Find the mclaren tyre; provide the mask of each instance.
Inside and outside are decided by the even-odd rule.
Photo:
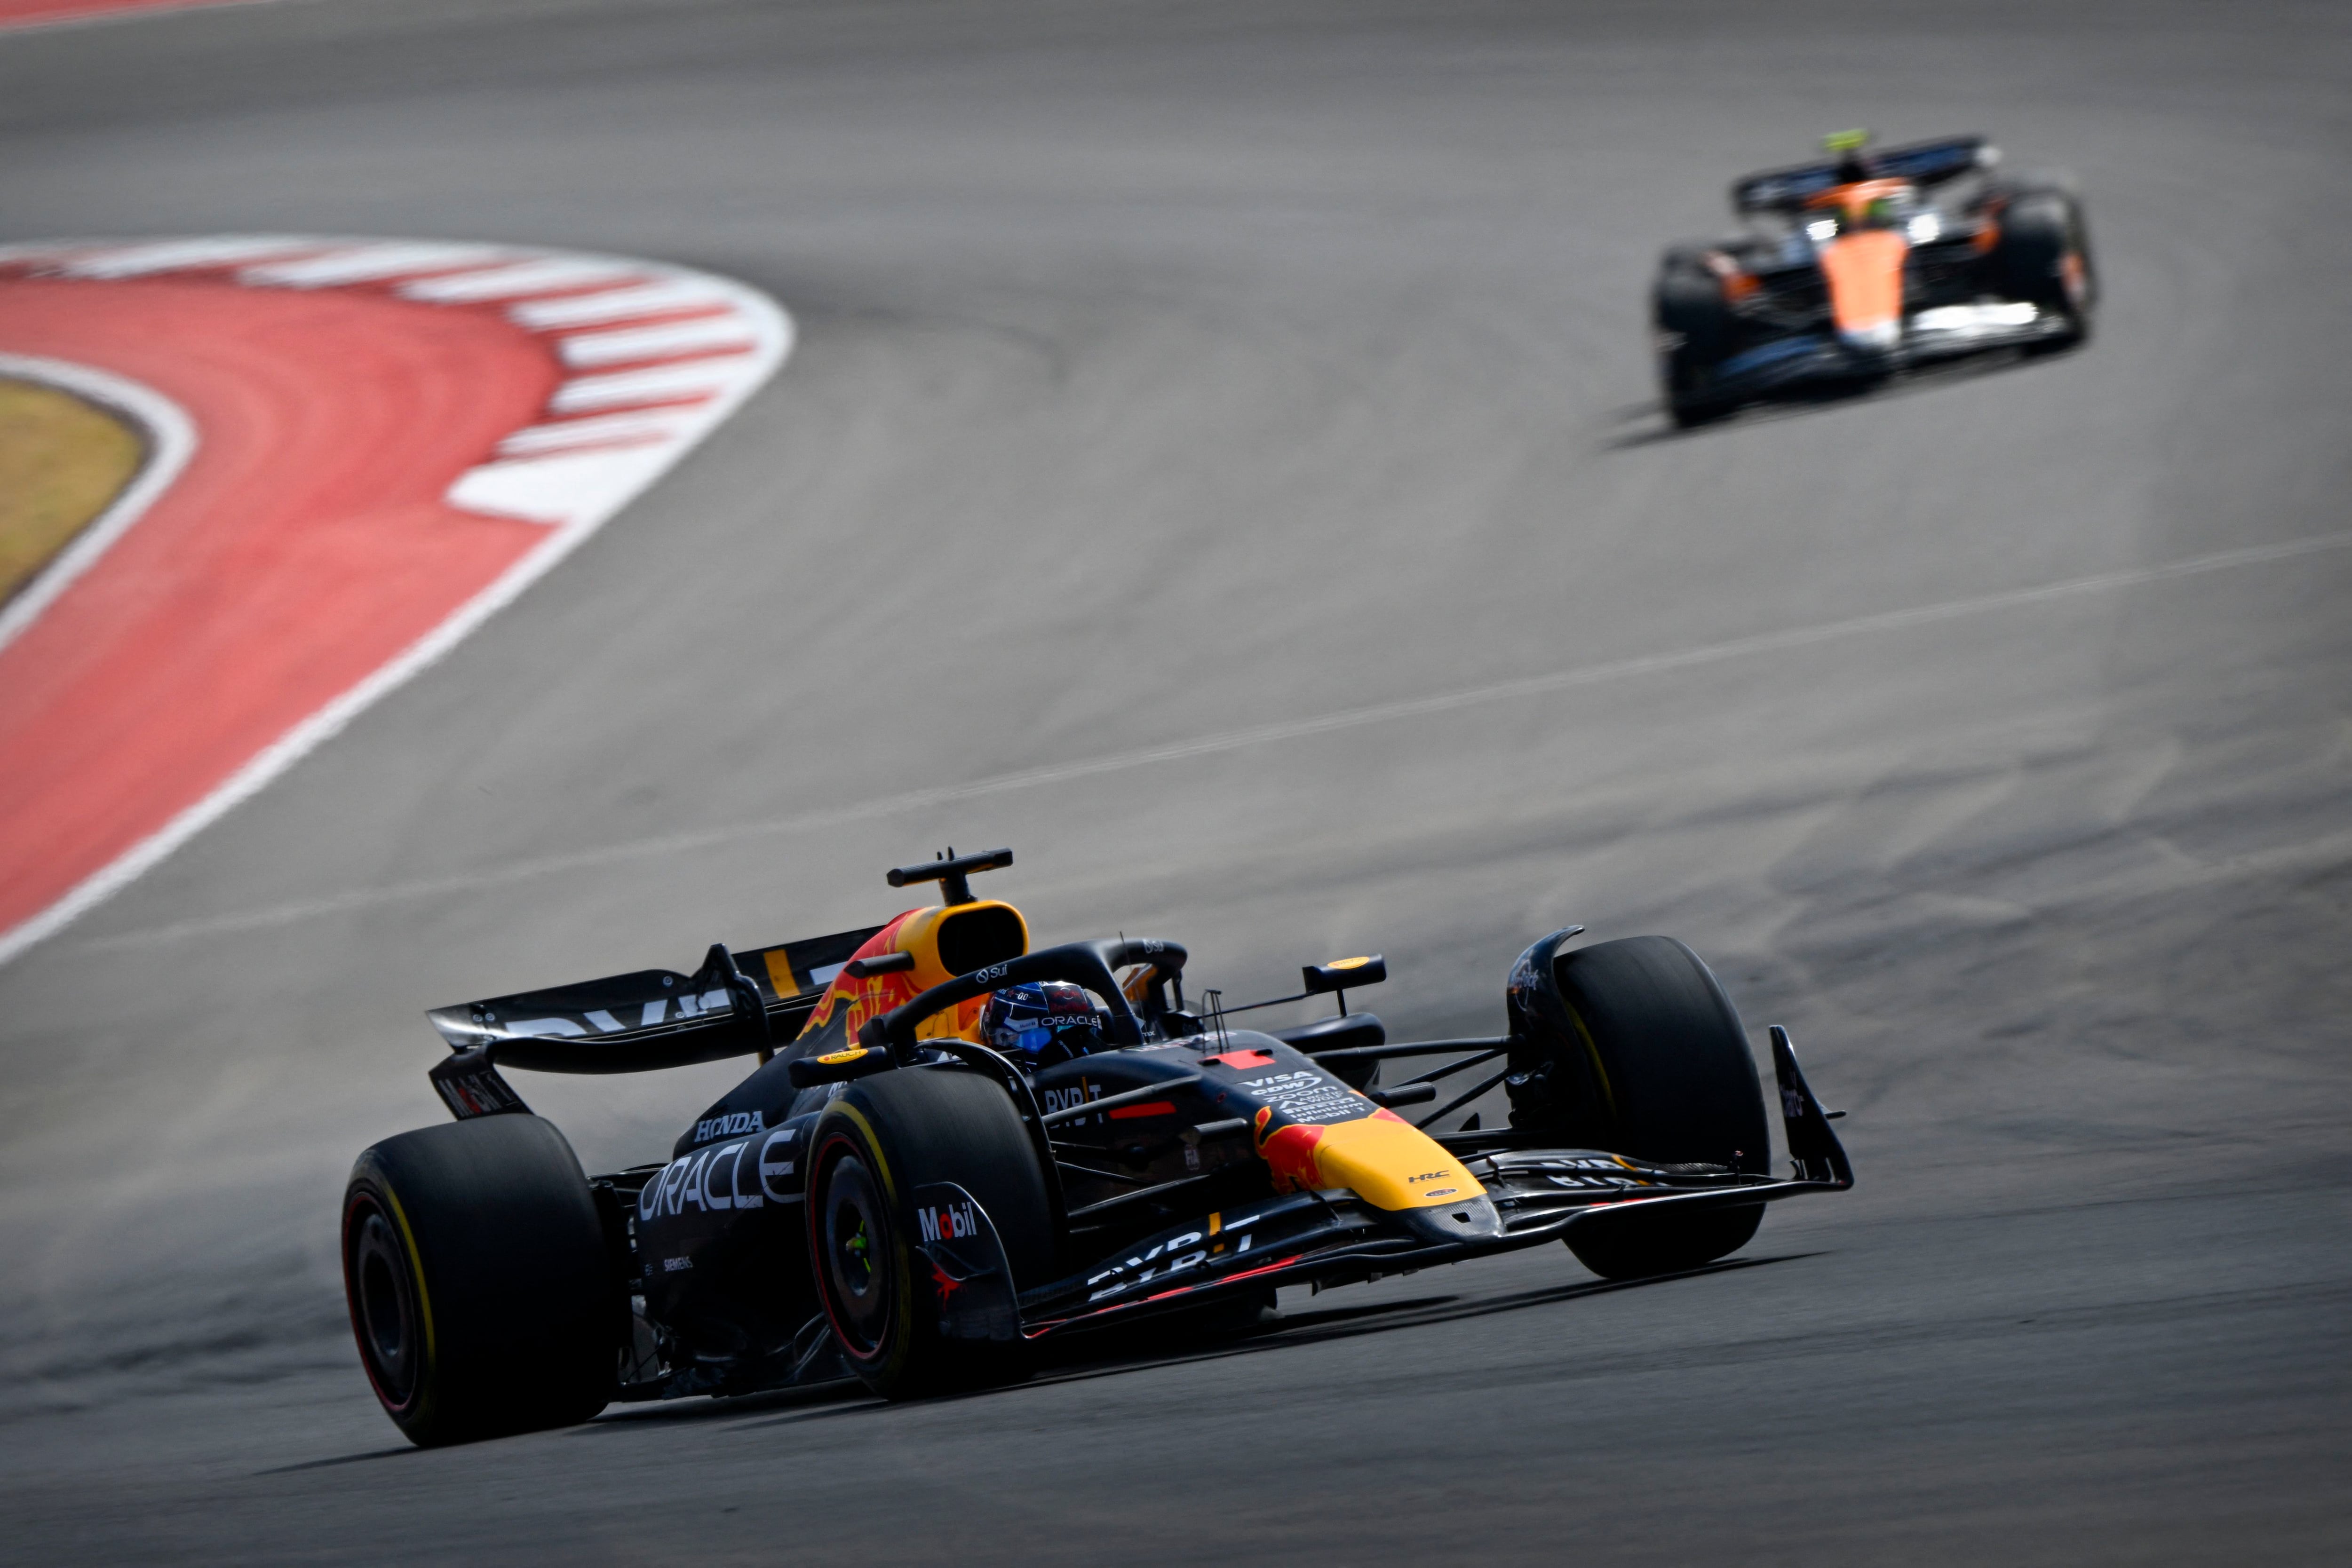
[[[1020,1289],[1050,1281],[1057,1259],[1045,1176],[1032,1141],[1003,1086],[957,1068],[894,1071],[856,1082],[827,1108],[811,1135],[807,1211],[812,1267],[824,1308],[852,1371],[875,1392],[891,1399],[911,1397],[1020,1380],[1029,1370],[1027,1352],[1011,1309]],[[953,1189],[970,1197],[997,1239],[1009,1281],[958,1281],[924,1248],[937,1239],[922,1225],[919,1208],[940,1211],[930,1196]],[[993,1333],[950,1330],[946,1309],[951,1291],[1001,1289],[1007,1312]]]
[[[1710,970],[1686,946],[1669,937],[1641,936],[1550,956],[1553,999],[1565,1014],[1566,1030],[1555,1031],[1556,1077],[1566,1080],[1538,1113],[1577,1143],[1663,1164],[1705,1163],[1759,1175],[1769,1170],[1770,1148],[1760,1084],[1739,1017]],[[1761,1206],[1688,1214],[1598,1211],[1569,1228],[1567,1244],[1586,1267],[1608,1279],[1626,1279],[1697,1267],[1735,1250],[1753,1237],[1762,1216]]]
[[[2001,214],[1999,238],[1991,258],[1997,285],[2007,295],[2060,317],[2067,329],[2041,345],[2045,351],[2070,348],[2088,340],[2096,302],[2096,280],[2086,225],[2079,199],[2056,185],[2036,185],[2018,191]]]
[[[584,1421],[614,1396],[626,1306],[590,1187],[572,1148],[553,1124],[532,1115],[486,1116],[402,1134],[368,1148],[355,1163],[344,1200],[341,1252],[350,1315],[364,1368],[385,1411],[413,1442],[429,1447]]]
[[[1729,351],[1735,326],[1719,281],[1695,254],[1679,250],[1668,253],[1654,293],[1653,323],[1659,348],[1662,391],[1668,412],[1677,425],[1686,428],[1718,418],[1729,411],[1731,402],[1716,391],[1717,368]]]

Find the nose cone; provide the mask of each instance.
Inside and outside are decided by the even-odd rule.
[[[1460,1243],[1498,1239],[1505,1232],[1500,1216],[1488,1197],[1481,1195],[1453,1202],[1400,1211],[1393,1216],[1424,1243]]]
[[[1820,249],[1819,259],[1827,286],[1831,310],[1839,341],[1856,355],[1876,358],[1890,354],[1901,340],[1906,242],[1898,231],[1869,230],[1844,235]]]

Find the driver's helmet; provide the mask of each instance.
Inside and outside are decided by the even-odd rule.
[[[1030,1065],[1042,1066],[1088,1053],[1103,1046],[1103,1016],[1083,988],[1065,980],[1022,983],[994,991],[983,1010],[981,1026],[982,1041]]]

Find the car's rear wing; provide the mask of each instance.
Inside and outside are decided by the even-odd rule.
[[[656,969],[436,1009],[426,1016],[454,1051],[428,1075],[457,1119],[525,1108],[497,1071],[499,1066],[573,1074],[625,1073],[690,1065],[765,1051],[795,1037],[843,965],[881,928],[877,925],[736,954],[716,944],[694,975]]]
[[[1924,185],[1935,184],[1971,172],[1992,168],[2000,154],[1986,136],[1966,136],[1874,150],[1862,155],[1874,177],[1906,180]],[[1845,177],[1833,161],[1752,173],[1732,184],[1731,200],[1736,212],[1742,214],[1789,210],[1841,183]]]

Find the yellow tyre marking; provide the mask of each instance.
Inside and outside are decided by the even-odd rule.
[[[1587,1053],[1596,1077],[1601,1086],[1612,1121],[1618,1114],[1612,1090],[1595,1041],[1580,1012],[1570,1004],[1566,1009]]]
[[[910,1348],[913,1330],[914,1278],[909,1244],[896,1218],[898,1201],[895,1179],[871,1123],[856,1106],[838,1099],[827,1107],[851,1119],[863,1134],[865,1145],[884,1182],[886,1196],[890,1205],[894,1259],[902,1286],[891,1314],[894,1335],[890,1347],[890,1360],[902,1364]]]
[[[417,1415],[421,1417],[429,1412],[434,1392],[433,1375],[437,1369],[437,1350],[435,1326],[421,1255],[410,1225],[388,1179],[379,1183],[399,1231],[412,1267],[412,1277],[415,1285],[419,1314],[424,1329],[425,1359],[418,1378],[417,1391],[419,1401]]]

